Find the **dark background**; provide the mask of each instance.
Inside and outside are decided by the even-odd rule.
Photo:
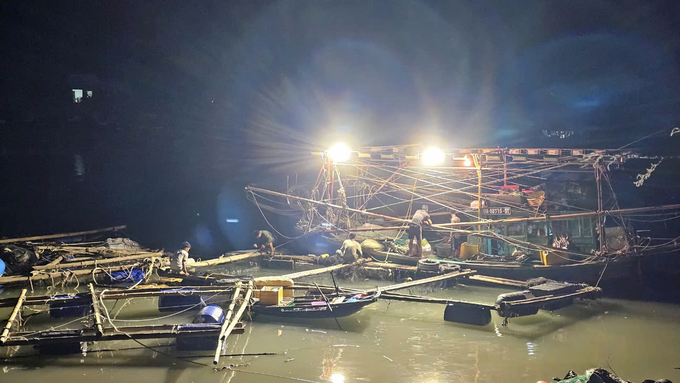
[[[287,175],[304,174],[317,166],[308,150],[325,148],[334,141],[348,141],[352,146],[435,142],[453,147],[507,146],[514,147],[549,146],[596,148],[616,148],[648,135],[653,136],[634,145],[649,154],[678,153],[669,134],[680,118],[680,2],[674,1],[354,1],[200,1],[4,1],[1,9],[0,34],[2,41],[0,176],[0,235],[8,237],[42,234],[127,224],[129,234],[150,246],[173,249],[184,240],[191,241],[197,254],[213,255],[249,245],[253,229],[265,226],[258,211],[245,200],[243,187],[250,183],[282,190]],[[658,186],[675,186],[674,166],[667,160],[648,184],[641,202],[655,203],[675,200]],[[71,88],[93,89],[93,97],[74,105]],[[567,138],[549,137],[543,132],[572,131]]]

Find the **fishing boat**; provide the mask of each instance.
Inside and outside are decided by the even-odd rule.
[[[680,242],[666,239],[655,240],[649,233],[660,229],[652,223],[678,218],[680,204],[622,208],[612,185],[613,171],[632,160],[645,164],[659,159],[626,150],[508,148],[453,149],[432,154],[435,150],[414,146],[362,147],[338,157],[338,151],[312,153],[321,157],[319,172],[315,180],[297,182],[283,193],[251,186],[246,188],[248,198],[257,205],[263,215],[267,211],[294,218],[298,243],[311,253],[334,253],[349,232],[355,233],[366,255],[378,260],[409,265],[417,264],[418,259],[409,257],[406,233],[413,213],[424,204],[429,205],[433,226],[423,225],[423,255],[476,270],[480,274],[515,279],[542,277],[588,283],[631,277],[648,256],[680,250]],[[638,176],[637,187],[650,176],[646,174]]]
[[[251,307],[254,314],[285,318],[307,318],[311,319],[330,318],[336,318],[349,316],[359,311],[364,307],[377,301],[380,295],[380,291],[370,291],[361,293],[317,295],[313,294],[294,298],[277,305],[268,305],[256,304]]]

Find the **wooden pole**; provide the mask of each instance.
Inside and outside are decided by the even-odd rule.
[[[37,236],[17,238],[5,239],[0,240],[0,244],[16,242],[22,242],[36,240],[52,239],[84,235],[106,232],[122,230],[126,228],[126,225],[121,225],[107,228],[85,231],[76,232],[59,234]]]
[[[95,293],[94,288],[91,282],[88,286],[90,292],[91,298],[92,307],[94,315],[94,319],[96,331],[96,336],[103,336],[103,328],[101,319],[101,315],[97,300],[97,296]]]
[[[244,297],[244,300],[238,311],[226,329],[220,333],[213,362],[215,365],[218,363],[223,345],[226,339],[231,332],[239,321],[248,305],[253,292],[253,282],[249,281],[247,290]]]
[[[9,337],[11,329],[15,321],[21,310],[22,305],[26,297],[28,289],[22,289],[21,294],[9,318],[8,319],[4,329],[0,337],[0,345],[2,345],[6,342]]]

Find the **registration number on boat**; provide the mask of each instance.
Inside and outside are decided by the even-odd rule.
[[[491,208],[483,208],[483,214],[490,215],[511,215],[511,208],[509,207],[493,207]]]

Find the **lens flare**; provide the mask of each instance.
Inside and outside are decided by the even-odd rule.
[[[348,146],[343,143],[336,143],[329,149],[327,153],[333,162],[337,163],[341,162],[345,162],[350,159],[351,154],[351,150]]]
[[[421,158],[424,165],[428,166],[432,166],[439,165],[443,163],[445,159],[445,155],[443,151],[439,149],[434,147],[430,147],[421,154]]]

